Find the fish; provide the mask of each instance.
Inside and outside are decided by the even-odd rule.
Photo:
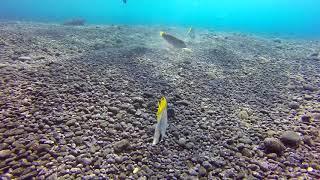
[[[64,22],[63,25],[72,26],[81,26],[85,25],[85,22],[87,22],[83,19],[80,18],[76,19],[72,19]]]
[[[160,36],[168,42],[168,43],[177,48],[185,48],[187,47],[184,41],[177,38],[169,34],[162,31],[160,31]]]
[[[122,0],[125,5],[127,2],[127,0]]]
[[[187,34],[191,39],[195,39],[195,32],[193,28],[191,27],[190,27]]]
[[[153,143],[151,144],[155,145],[158,144],[160,140],[163,140],[165,136],[166,130],[168,127],[167,111],[168,107],[167,101],[165,97],[163,96],[158,103],[158,109],[156,115],[157,123],[155,129],[154,137],[153,139]]]

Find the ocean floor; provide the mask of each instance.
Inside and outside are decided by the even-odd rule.
[[[209,31],[204,29],[196,29],[196,39],[191,39],[186,36],[187,29],[161,26],[84,26],[78,27],[35,23],[1,22],[0,30],[0,177],[16,178],[63,179],[98,179],[161,179],[285,179],[289,178],[310,179],[320,179],[320,41],[271,38],[235,33]],[[169,105],[169,125],[166,138],[156,146],[152,146],[157,103],[163,94],[167,97]],[[168,32],[185,40],[192,52],[172,48],[159,35],[159,30]]]

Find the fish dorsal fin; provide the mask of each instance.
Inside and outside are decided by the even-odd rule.
[[[157,121],[160,121],[162,113],[167,109],[167,101],[165,97],[162,97],[158,103],[158,110],[156,115],[157,117]]]

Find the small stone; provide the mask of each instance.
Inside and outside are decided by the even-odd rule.
[[[186,145],[187,150],[188,149],[192,149],[194,147],[194,143],[192,142],[188,142]]]
[[[282,154],[282,153],[285,149],[285,147],[283,143],[279,140],[275,138],[266,138],[264,141],[264,145],[267,152],[273,153]]]
[[[76,174],[80,174],[81,173],[81,169],[79,168],[71,168],[70,171],[70,173]]]
[[[204,161],[202,164],[203,167],[207,169],[213,168],[212,167],[212,166],[208,161]]]
[[[179,138],[178,143],[181,147],[185,147],[187,142],[188,141],[184,138]]]
[[[0,159],[4,159],[10,157],[12,153],[10,150],[1,150],[0,153]]]
[[[123,139],[125,140],[122,140],[118,142],[115,143],[113,147],[115,152],[121,152],[129,148],[130,146],[130,144],[128,140],[127,139]]]
[[[260,167],[257,165],[253,164],[249,164],[247,167],[253,171],[255,171]]]
[[[298,109],[300,107],[299,103],[295,102],[290,102],[288,105],[289,108],[294,109]]]
[[[269,153],[271,154],[267,154],[267,156],[270,160],[271,159],[275,160],[277,158],[277,154],[275,153]]]
[[[204,177],[207,175],[207,172],[205,168],[201,166],[200,167],[198,171],[199,171],[199,176]]]
[[[92,160],[88,158],[84,158],[80,159],[80,162],[84,165],[90,165],[92,162]]]
[[[245,148],[243,148],[241,152],[244,156],[249,157],[249,158],[253,156],[251,151],[249,149]]]
[[[319,52],[315,52],[311,54],[310,53],[310,57],[318,57],[319,56]]]
[[[304,122],[311,122],[311,116],[309,115],[303,115],[302,117],[301,115],[301,120]]]
[[[291,131],[287,131],[285,132],[281,135],[280,140],[285,144],[291,146],[295,146],[293,147],[299,146],[300,142],[301,142],[301,138],[299,134],[295,132]]]
[[[82,145],[83,144],[83,140],[81,136],[78,136],[73,139],[73,140],[76,145]]]
[[[277,39],[272,40],[276,43],[281,43],[282,42],[281,39],[275,38]]]
[[[318,88],[309,84],[305,84],[304,86],[303,84],[303,89],[309,91],[316,91],[317,89]]]
[[[67,160],[72,162],[75,161],[76,157],[75,159],[75,156],[74,156],[70,154],[70,155],[65,156],[64,158],[67,159]]]
[[[312,100],[313,98],[313,96],[306,94],[304,96],[305,101],[306,100]]]
[[[132,99],[134,103],[137,103],[142,104],[144,101],[145,100],[141,97],[133,97]]]
[[[27,61],[32,60],[32,58],[28,56],[22,56],[18,58],[18,60],[23,61]]]
[[[177,101],[177,105],[178,104],[186,106],[189,106],[191,103],[189,101],[185,100],[179,100],[181,101]]]
[[[37,149],[37,150],[39,153],[42,152],[49,152],[51,148],[52,147],[48,144],[40,144]]]
[[[76,119],[72,119],[66,122],[67,127],[68,126],[71,126],[75,124],[76,123]]]
[[[304,136],[303,138],[303,142],[309,146],[313,146],[314,145],[314,141],[313,143],[311,136]]]
[[[174,109],[170,108],[168,108],[167,113],[169,119],[174,119],[175,116]]]
[[[121,110],[119,108],[115,107],[109,107],[108,110],[114,114],[116,114]]]

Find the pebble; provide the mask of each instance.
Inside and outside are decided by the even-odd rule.
[[[119,108],[115,107],[109,107],[108,110],[114,114],[116,114],[121,110]]]
[[[178,143],[181,147],[185,147],[187,142],[188,141],[184,138],[179,138]]]
[[[305,84],[304,86],[303,84],[303,89],[309,91],[316,91],[317,89],[318,88],[309,84]]]
[[[304,97],[305,100],[312,100],[313,98],[313,96],[311,95],[305,94]]]
[[[301,118],[302,121],[305,122],[310,122],[311,120],[311,116],[309,115],[302,115]]]
[[[191,103],[189,101],[185,100],[182,100],[175,102],[180,105],[189,106]]]
[[[76,123],[76,119],[72,119],[66,122],[67,127],[68,126],[71,126],[75,124]]]
[[[299,103],[295,102],[290,102],[288,105],[289,108],[294,109],[298,109],[300,107]]]
[[[271,154],[267,154],[267,156],[270,160],[271,159],[275,160],[277,158],[277,154],[275,153],[269,153]]]
[[[79,168],[71,168],[70,171],[70,173],[79,174],[81,173],[81,169]]]
[[[249,157],[249,158],[253,156],[252,152],[248,149],[247,148],[243,148],[241,152],[244,156]]]
[[[313,146],[314,144],[313,140],[312,140],[311,136],[303,136],[303,142],[309,146]]]
[[[287,131],[285,132],[280,136],[280,140],[286,145],[291,146],[297,146],[301,143],[301,139],[302,139],[298,133],[291,131]]]
[[[207,172],[205,168],[201,166],[200,165],[198,172],[199,172],[199,176],[204,177],[207,175]]]
[[[264,141],[265,150],[270,153],[273,153],[282,154],[282,153],[285,149],[285,147],[283,143],[279,140],[275,138],[266,138]]]
[[[115,152],[121,152],[129,148],[130,146],[130,144],[128,140],[127,139],[123,139],[125,140],[122,140],[118,142],[115,143],[113,147]]]
[[[27,61],[32,60],[32,58],[28,56],[22,56],[18,58],[18,60],[23,61]]]
[[[1,150],[0,153],[0,159],[4,159],[10,157],[12,153],[11,151],[7,149],[8,150]]]

